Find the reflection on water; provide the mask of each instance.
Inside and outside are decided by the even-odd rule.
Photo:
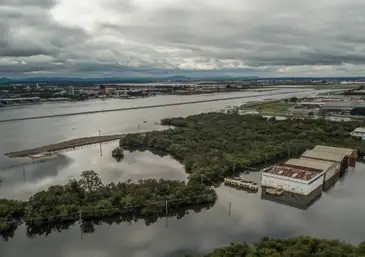
[[[365,189],[363,185],[365,178],[365,164],[358,163],[356,169],[350,172],[328,192],[324,193],[318,201],[305,211],[270,201],[261,200],[261,194],[251,194],[223,186],[217,188],[218,199],[213,208],[196,213],[186,215],[180,219],[169,218],[167,227],[165,217],[147,226],[144,220],[114,224],[103,223],[99,225],[93,224],[93,233],[80,233],[80,225],[76,224],[61,232],[54,232],[46,236],[36,236],[30,240],[26,235],[26,230],[24,226],[17,230],[14,237],[8,242],[0,241],[0,256],[13,257],[31,256],[46,257],[70,257],[95,256],[118,257],[122,256],[135,257],[170,257],[182,252],[206,251],[234,242],[255,241],[264,236],[286,237],[300,235],[307,235],[328,238],[335,238],[355,243],[365,240],[364,218],[365,214]],[[103,157],[97,147],[66,153],[66,162],[44,164],[27,169],[29,180],[24,181],[21,169],[1,171],[0,175],[4,182],[0,190],[0,197],[26,199],[32,194],[55,184],[65,184],[71,178],[78,177],[84,169],[92,169],[99,173],[102,179],[107,182],[146,178],[187,179],[183,167],[176,161],[167,156],[161,157],[145,152],[126,153],[125,159],[119,163],[112,158],[111,151],[118,143],[114,142],[103,146]],[[0,151],[4,152],[22,149],[82,136],[97,135],[100,128],[105,134],[135,132],[138,124],[144,129],[156,129],[155,122],[165,117],[184,116],[196,113],[222,109],[226,104],[237,105],[243,104],[243,100],[231,101],[126,112],[91,115],[39,121],[0,124]],[[253,172],[246,179],[260,182],[260,174]],[[1,166],[9,164],[9,160],[1,156],[0,160]],[[17,111],[19,116],[25,115]]]
[[[142,152],[137,151],[132,153],[126,151],[123,161],[119,162],[115,161],[111,156],[111,152],[118,144],[117,140],[112,143],[108,144],[102,146],[104,154],[101,157],[99,147],[87,148],[65,153],[65,158],[60,158],[54,159],[48,162],[25,166],[25,173],[21,167],[14,169],[6,169],[1,172],[0,177],[3,182],[0,191],[1,197],[24,200],[31,195],[52,185],[61,184],[66,184],[70,179],[79,178],[83,170],[93,170],[97,172],[105,183],[130,180],[135,181],[141,179],[160,178],[178,180],[186,180],[187,176],[182,165],[178,162],[169,156],[162,157],[155,155],[148,151]]]
[[[337,238],[357,243],[365,238],[364,229],[359,225],[364,221],[365,207],[363,196],[365,192],[362,181],[365,177],[363,164],[358,164],[356,169],[347,175],[343,183],[337,183],[330,192],[322,194],[321,198],[306,211],[269,201],[261,200],[261,194],[251,194],[221,185],[217,190],[218,200],[213,208],[179,218],[160,219],[146,227],[145,220],[140,220],[111,225],[107,223],[97,223],[87,224],[85,230],[92,233],[81,233],[79,223],[60,233],[54,232],[45,237],[37,236],[29,240],[23,227],[16,232],[15,237],[6,243],[0,241],[0,252],[7,256],[28,256],[29,250],[41,257],[50,256],[84,256],[90,251],[108,256],[120,256],[120,251],[127,256],[158,257],[169,256],[180,251],[204,251],[227,244],[233,241],[237,242],[244,241],[252,242],[263,236],[276,236],[280,237],[300,235],[307,235],[331,238]],[[144,170],[148,176],[163,176],[169,173],[182,173],[181,166],[172,166],[173,160],[167,159],[166,164],[160,156],[152,162],[150,153],[146,152],[127,153],[125,163],[111,162],[111,156],[98,156],[98,149],[88,149],[89,162],[99,162],[99,169],[104,178],[115,179],[114,175],[106,168],[110,165],[126,165],[125,168],[133,167],[128,176],[122,172],[118,173],[120,177],[125,179],[133,176],[137,180],[143,172],[133,172],[143,167],[138,165],[133,160],[140,160],[145,162]],[[82,165],[87,165],[88,161],[77,160],[69,165],[75,169]],[[82,151],[70,153],[73,157],[82,157]],[[259,177],[259,173],[251,173],[250,177],[254,179]],[[106,160],[103,165],[101,160]]]
[[[84,234],[81,240],[79,224],[73,225],[67,230],[62,231],[66,226],[57,227],[62,233],[53,232],[46,237],[34,237],[32,242],[41,247],[42,244],[56,244],[57,238],[62,238],[62,243],[66,245],[68,250],[77,252],[90,247],[108,251],[110,256],[118,256],[118,250],[120,246],[132,256],[145,256],[143,255],[134,255],[138,249],[138,241],[142,246],[144,241],[150,250],[159,254],[148,256],[168,256],[169,249],[174,248],[190,250],[200,249],[205,250],[234,241],[248,240],[253,241],[263,236],[289,236],[303,234],[347,240],[357,242],[364,239],[364,230],[358,226],[363,220],[363,216],[365,212],[363,197],[364,190],[362,186],[361,178],[364,178],[364,164],[358,164],[356,169],[348,174],[345,180],[337,184],[328,192],[322,194],[322,198],[305,211],[270,201],[261,200],[261,194],[250,194],[246,192],[223,186],[217,189],[219,198],[217,204],[211,209],[198,213],[180,217],[181,219],[171,218],[159,220],[157,219],[150,222],[143,220],[110,220],[106,222],[92,222],[85,227],[85,232],[95,232],[91,234]],[[143,167],[138,161],[144,162],[144,169],[149,177],[165,176],[168,170],[175,175],[182,174],[181,166],[173,160],[168,158],[154,157],[150,152],[135,152],[126,154],[126,159],[120,163],[135,170],[140,171]],[[9,249],[13,246],[19,245],[28,245],[23,228],[16,232],[16,236],[12,239],[0,249]],[[108,160],[106,164],[99,166],[104,170],[112,161],[106,156],[98,157],[98,149],[88,149],[90,155],[96,158]],[[122,172],[117,175],[124,179],[135,176],[134,179],[138,180],[142,172],[130,172],[128,177]],[[113,232],[121,241],[113,239],[114,247],[107,249],[103,245],[113,236]],[[163,240],[168,240],[171,244],[166,252],[156,249],[155,243],[163,248]],[[137,238],[143,231],[159,237],[153,239]],[[8,256],[25,256],[26,251],[12,250],[4,251],[20,255],[5,255]],[[104,178],[115,179],[116,175],[109,171],[104,173]],[[39,231],[35,230],[27,234],[48,234],[47,228]],[[252,172],[249,176],[254,180],[259,178],[259,173]],[[75,246],[71,241],[71,237],[82,245]],[[73,157],[80,155],[83,151],[72,152]],[[42,256],[48,255],[41,253],[41,249],[33,249]],[[76,167],[77,159],[69,165]],[[337,226],[332,226],[331,222],[336,222]],[[59,256],[65,252],[56,247],[61,252]],[[208,241],[212,239],[215,244]],[[355,189],[356,194],[351,194]],[[96,242],[97,238],[101,242]],[[145,227],[146,223],[150,226]]]
[[[275,195],[267,193],[264,187],[262,187],[261,194],[261,199],[270,201],[296,208],[303,210],[307,210],[310,207],[317,201],[321,198],[321,193],[313,195],[313,197],[308,196],[304,196],[289,192],[285,192],[281,195]],[[321,188],[318,189],[322,190]]]
[[[197,213],[201,212],[201,211],[210,209],[214,204],[205,204],[203,205],[199,205],[191,206],[174,210],[169,210],[168,213],[157,213],[153,215],[141,217],[131,214],[120,216],[113,216],[107,217],[100,219],[84,219],[80,222],[81,221],[66,221],[54,223],[40,224],[35,223],[31,224],[26,224],[26,236],[30,238],[34,238],[37,236],[47,236],[51,234],[51,233],[62,232],[63,230],[67,230],[71,227],[75,226],[79,226],[81,234],[92,233],[96,231],[97,227],[104,225],[102,224],[111,225],[118,225],[122,223],[127,223],[131,225],[139,221],[139,220],[143,220],[146,226],[149,226],[154,223],[163,218],[165,222],[165,226],[168,227],[169,218],[182,219],[185,215]],[[9,231],[1,235],[5,241],[9,240],[14,236],[15,228],[13,231]]]

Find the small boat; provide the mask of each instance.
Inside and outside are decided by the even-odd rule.
[[[282,189],[268,188],[264,191],[268,194],[276,196],[282,196],[284,194],[284,190]]]

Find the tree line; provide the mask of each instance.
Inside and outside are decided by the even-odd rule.
[[[53,230],[64,229],[78,221],[85,221],[102,220],[112,217],[122,217],[129,221],[140,218],[147,218],[148,222],[159,217],[167,215],[182,215],[181,210],[185,213],[188,209],[193,209],[200,204],[209,207],[215,202],[217,197],[215,191],[209,187],[203,185],[191,184],[187,185],[184,181],[145,179],[132,184],[130,180],[123,182],[104,184],[96,172],[91,170],[83,172],[79,180],[71,180],[68,184],[52,186],[31,196],[28,201],[21,201],[0,199],[0,233],[6,239],[12,237],[17,227],[24,222],[27,226],[28,235],[35,234],[49,233]]]
[[[338,240],[328,240],[301,236],[297,237],[284,239],[264,238],[252,245],[246,243],[240,244],[231,244],[230,246],[219,248],[207,254],[194,254],[184,255],[184,257],[351,257],[361,257],[365,256],[365,241],[356,246],[341,242]]]
[[[218,113],[206,113],[186,117],[168,118],[161,121],[163,125],[174,126],[174,128],[161,131],[149,132],[143,135],[137,133],[128,135],[120,141],[120,147],[126,150],[149,150],[164,155],[170,155],[185,165],[186,172],[189,173],[189,183],[200,183],[202,176],[206,184],[217,181],[221,181],[223,177],[231,175],[233,171],[238,172],[272,161],[277,161],[288,157],[299,156],[306,150],[312,148],[318,144],[339,147],[356,148],[361,157],[365,152],[365,142],[350,136],[350,132],[362,124],[358,122],[337,122],[326,120],[314,120],[304,119],[284,120],[268,119],[258,115],[246,115]]]

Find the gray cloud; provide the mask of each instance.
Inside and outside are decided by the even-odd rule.
[[[126,1],[77,0],[0,0],[0,33],[5,36],[0,38],[0,74],[20,74],[24,73],[81,74],[91,72],[112,72],[127,76],[130,71],[146,73],[146,68],[163,71],[165,69],[184,72],[188,70],[217,70],[234,69],[237,74],[258,75],[333,75],[341,71],[349,75],[363,74],[365,70],[365,2],[358,0],[317,0],[314,5],[312,1],[264,0],[246,0],[212,1],[177,0],[173,3],[160,0],[152,2],[144,0]]]

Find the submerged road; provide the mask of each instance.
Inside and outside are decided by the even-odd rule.
[[[60,117],[61,117],[92,114],[109,112],[124,111],[153,108],[166,107],[171,106],[184,105],[200,103],[220,101],[229,100],[258,97],[263,96],[274,96],[279,95],[290,94],[298,91],[291,91],[287,92],[273,94],[273,93],[264,94],[260,94],[245,96],[227,97],[223,98],[219,98],[204,100],[200,100],[184,102],[176,103],[163,104],[153,105],[134,107],[127,107],[111,109],[100,110],[80,112],[60,114],[47,115],[41,116],[35,116],[19,118],[6,119],[0,120],[0,123],[12,122],[28,120],[42,119]],[[300,93],[308,92],[306,91],[301,91]],[[314,90],[308,90],[309,92]]]
[[[10,158],[14,158],[25,157],[38,154],[49,152],[55,152],[72,148],[75,149],[79,147],[89,145],[102,143],[104,142],[117,140],[123,138],[126,134],[119,134],[115,135],[96,136],[79,138],[69,140],[54,144],[47,145],[31,149],[24,150],[13,152],[5,153],[4,155]]]

